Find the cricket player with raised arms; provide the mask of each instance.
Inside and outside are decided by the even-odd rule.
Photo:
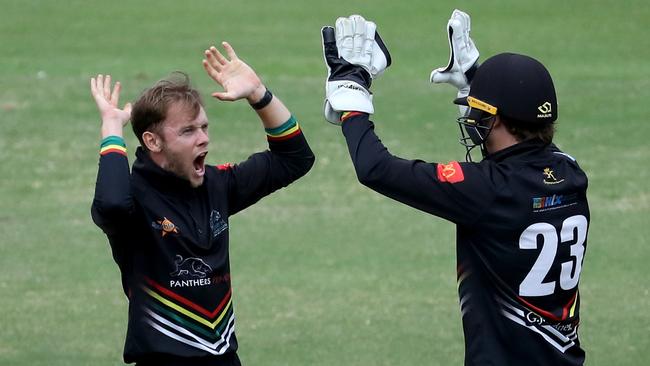
[[[266,132],[268,150],[256,153],[241,163],[210,166],[205,163],[209,149],[208,118],[198,91],[192,88],[186,75],[178,74],[160,81],[144,91],[134,105],[118,106],[121,84],[112,85],[110,76],[99,75],[91,80],[91,91],[101,115],[101,149],[95,194],[92,206],[92,219],[108,236],[114,259],[120,268],[123,288],[129,301],[128,324],[123,361],[141,366],[239,366],[229,259],[229,217],[249,207],[265,196],[286,186],[306,174],[314,164],[314,156],[296,119],[282,102],[267,89],[253,70],[237,56],[233,48],[224,41],[225,57],[215,46],[206,50],[203,65],[208,75],[225,89],[211,94],[217,99],[227,101],[246,99],[257,114]],[[135,153],[136,159],[130,173],[122,128],[130,121],[140,144]]]

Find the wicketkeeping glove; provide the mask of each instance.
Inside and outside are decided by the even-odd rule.
[[[448,83],[454,86],[458,89],[458,97],[463,97],[468,96],[471,80],[478,66],[479,52],[469,35],[471,28],[471,20],[469,15],[455,8],[447,24],[447,29],[450,53],[449,60],[447,66],[438,68],[433,70],[430,75],[430,81],[433,83]]]
[[[322,28],[323,51],[328,73],[326,84],[326,97],[324,111],[326,120],[337,125],[341,123],[340,119],[343,112],[350,111],[357,111],[372,114],[374,110],[370,88],[373,79],[381,75],[391,63],[390,55],[385,45],[377,32],[375,23],[365,20],[362,16],[353,15],[348,18],[338,18],[336,22],[336,29],[328,26]]]

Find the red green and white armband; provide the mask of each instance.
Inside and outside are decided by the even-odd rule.
[[[101,141],[100,150],[100,155],[106,155],[110,153],[117,153],[125,156],[127,155],[126,146],[125,142],[123,138],[118,136],[108,136]]]

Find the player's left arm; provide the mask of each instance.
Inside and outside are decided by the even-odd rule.
[[[108,234],[114,233],[124,229],[124,226],[133,210],[133,202],[130,189],[130,175],[125,143],[123,137],[123,127],[129,122],[131,111],[131,103],[126,103],[122,109],[118,107],[121,85],[118,81],[113,87],[110,75],[101,75],[91,78],[90,85],[91,92],[101,116],[101,134],[102,140],[100,150],[99,166],[91,214],[94,222]]]
[[[222,45],[226,52],[226,57],[214,45],[205,51],[204,68],[211,78],[223,87],[224,91],[212,93],[212,96],[223,101],[235,101],[241,99],[246,99],[259,117],[265,129],[269,146],[269,151],[254,154],[245,161],[228,169],[231,175],[231,214],[244,209],[270,193],[287,185],[305,175],[312,167],[315,159],[298,122],[281,100],[269,91],[252,68],[239,58],[230,44],[224,41]]]

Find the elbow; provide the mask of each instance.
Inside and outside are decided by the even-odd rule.
[[[354,163],[355,170],[359,183],[367,187],[372,188],[376,186],[381,181],[383,174],[382,176],[381,168],[380,164],[375,164],[371,165],[365,164],[365,165]]]
[[[299,165],[298,166],[296,170],[295,168],[295,176],[293,180],[300,178],[304,176],[311,170],[315,163],[315,156],[313,152],[309,151],[309,154],[305,154],[302,158]]]
[[[95,223],[98,223],[99,218],[117,218],[127,214],[130,210],[131,206],[131,202],[129,200],[107,199],[96,198],[93,201],[91,209],[91,215]]]
[[[316,160],[315,156],[312,151],[312,153],[310,153],[310,155],[306,157],[305,162],[305,174],[311,170],[314,165]]]

